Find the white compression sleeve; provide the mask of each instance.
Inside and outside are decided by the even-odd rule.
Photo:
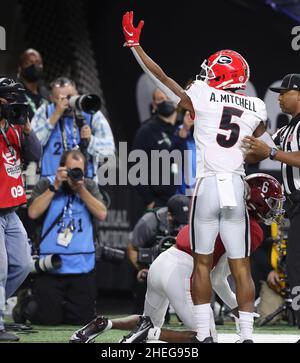
[[[276,148],[276,146],[272,138],[268,132],[264,132],[261,136],[257,137],[257,139],[262,141],[264,142],[270,147]]]
[[[177,105],[181,100],[181,98],[177,96],[174,92],[164,85],[160,80],[155,77],[145,65],[140,57],[134,47],[129,48],[131,49],[137,61],[145,73],[148,74],[156,86],[163,92],[167,95],[167,97]]]
[[[231,274],[226,253],[220,259],[215,267],[211,273],[211,281],[213,289],[222,300],[229,308],[233,309],[238,306],[235,294],[232,291],[228,282],[227,277]]]

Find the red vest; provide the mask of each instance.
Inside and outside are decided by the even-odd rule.
[[[15,207],[26,203],[26,196],[22,178],[21,161],[21,142],[20,138],[22,130],[20,126],[9,126],[9,127],[6,133],[7,138],[15,152],[15,158],[13,157],[5,140],[1,132],[0,133],[0,209],[6,208]]]

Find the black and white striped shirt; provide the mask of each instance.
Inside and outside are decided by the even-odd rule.
[[[273,136],[274,143],[284,152],[293,152],[300,151],[300,113],[294,118],[292,119],[290,123],[277,131]],[[297,167],[293,167],[288,165],[284,163],[281,163],[281,169],[284,187],[286,194],[290,194],[297,190],[300,190],[300,169]]]

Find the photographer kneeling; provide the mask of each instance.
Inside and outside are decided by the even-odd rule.
[[[33,191],[28,212],[30,218],[37,219],[44,215],[44,221],[42,227],[40,248],[40,258],[57,253],[61,259],[61,268],[37,275],[33,288],[33,296],[37,309],[33,309],[32,316],[25,317],[33,323],[47,325],[70,324],[85,324],[94,317],[96,292],[95,285],[95,252],[93,234],[93,217],[103,221],[106,217],[107,212],[96,183],[88,179],[84,179],[85,159],[82,153],[77,150],[70,150],[63,154],[55,176],[41,179]]]
[[[134,313],[142,313],[144,306],[144,300],[147,286],[146,283],[148,270],[150,265],[158,255],[160,251],[158,247],[161,241],[168,236],[172,237],[176,237],[179,231],[184,225],[188,223],[189,209],[190,199],[183,195],[174,195],[167,201],[167,207],[163,207],[149,210],[142,216],[135,226],[132,233],[132,240],[128,245],[127,252],[129,259],[138,272],[137,277],[137,283],[134,289],[135,302]]]

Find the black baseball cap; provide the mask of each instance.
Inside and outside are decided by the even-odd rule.
[[[167,201],[168,210],[172,215],[175,221],[179,224],[186,224],[188,223],[189,211],[189,206],[190,202],[189,198],[184,195],[174,195]]]
[[[292,73],[294,74],[289,74],[284,77],[283,79],[280,87],[270,87],[270,90],[274,92],[280,93],[281,90],[295,90],[300,92],[300,74],[298,74]]]

